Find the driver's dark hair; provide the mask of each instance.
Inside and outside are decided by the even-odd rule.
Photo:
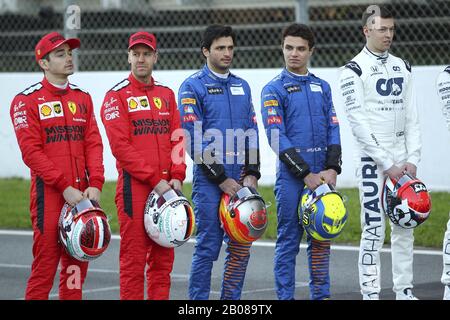
[[[395,18],[391,12],[386,6],[380,5],[369,5],[365,10],[362,15],[362,27],[366,26],[369,19],[378,16],[385,19],[391,18]]]
[[[234,45],[236,42],[236,36],[231,26],[227,26],[215,24],[216,25],[211,25],[206,28],[204,32],[201,45],[201,49],[205,48],[210,51],[211,46],[214,41],[214,40],[218,39],[222,37],[231,37]]]
[[[308,42],[309,47],[310,51],[315,45],[315,39],[314,34],[309,26],[305,25],[306,24],[293,23],[284,28],[282,32],[282,43],[281,41],[282,46],[284,45],[284,41],[287,36],[300,37],[304,39]]]

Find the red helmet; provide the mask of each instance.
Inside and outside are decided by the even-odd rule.
[[[232,197],[225,193],[222,194],[219,210],[219,217],[223,228],[229,237],[231,239],[239,243],[250,243],[260,238],[263,234],[267,226],[267,212],[265,203],[262,197],[254,189],[247,187],[243,187]]]
[[[385,212],[393,223],[407,229],[414,228],[424,222],[429,216],[431,209],[431,198],[425,185],[418,179],[413,177],[408,174],[404,174],[398,181],[392,180],[388,177],[386,179],[382,196],[382,205]]]
[[[88,199],[84,199],[74,206],[70,206],[67,202],[62,208],[59,223],[59,238],[68,254],[80,261],[88,261],[96,259],[104,253],[110,243],[111,233],[107,217],[103,210],[96,201]]]

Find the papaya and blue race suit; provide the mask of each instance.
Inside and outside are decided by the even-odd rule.
[[[211,72],[205,64],[203,69],[186,79],[179,89],[178,102],[183,127],[186,131],[187,148],[191,157],[194,161],[192,198],[194,203],[197,230],[195,251],[193,257],[189,283],[189,299],[209,299],[212,267],[219,255],[223,240],[227,243],[227,255],[220,299],[240,299],[246,270],[250,255],[250,244],[240,244],[228,239],[221,227],[218,213],[222,191],[218,185],[230,177],[238,181],[247,175],[253,175],[259,178],[258,131],[249,86],[246,81],[232,74],[225,78],[221,78]],[[249,138],[240,145],[239,132],[246,132]]]
[[[330,86],[327,82],[310,73],[304,76],[294,74],[284,69],[281,73],[267,84],[263,89],[261,95],[261,109],[262,117],[269,143],[278,157],[276,182],[274,191],[276,196],[278,221],[274,263],[275,285],[278,298],[282,300],[294,299],[296,286],[295,275],[296,258],[304,231],[299,221],[298,211],[302,193],[305,186],[303,179],[311,172],[315,173],[332,168],[339,174],[341,170],[341,153],[339,125],[333,105]],[[307,235],[308,244],[307,251],[310,277],[310,299],[326,299],[330,297],[329,263],[330,249],[330,241],[318,241]]]

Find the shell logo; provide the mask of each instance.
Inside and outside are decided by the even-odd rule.
[[[52,112],[52,111],[51,107],[47,105],[43,105],[41,108],[40,113],[41,111],[41,113],[44,117],[48,117]]]
[[[138,106],[138,103],[133,99],[132,98],[129,102],[129,107],[131,110],[135,110]]]

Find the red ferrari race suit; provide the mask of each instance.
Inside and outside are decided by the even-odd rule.
[[[66,203],[62,194],[67,187],[71,186],[83,192],[88,186],[95,187],[101,190],[104,182],[103,153],[103,146],[96,122],[90,95],[71,83],[64,89],[56,88],[45,79],[33,85],[17,95],[11,104],[10,113],[24,163],[31,169],[30,209],[33,231],[33,261],[25,295],[25,299],[47,299],[61,258],[59,293],[60,299],[82,299],[81,287],[85,278],[88,264],[77,261],[69,256],[58,241],[58,222],[62,206]]]
[[[168,299],[170,288],[170,274],[172,270],[175,250],[162,247],[151,240],[146,233],[143,220],[145,204],[149,194],[162,178],[166,180],[176,179],[183,181],[185,177],[184,149],[182,132],[180,128],[180,118],[173,91],[168,88],[155,83],[152,77],[150,84],[145,84],[135,79],[131,73],[128,78],[119,83],[107,93],[102,106],[101,114],[112,152],[117,161],[118,179],[115,199],[118,212],[121,239],[120,252],[120,299],[144,299],[144,271],[147,264],[147,299]],[[172,133],[177,129],[172,138]]]

